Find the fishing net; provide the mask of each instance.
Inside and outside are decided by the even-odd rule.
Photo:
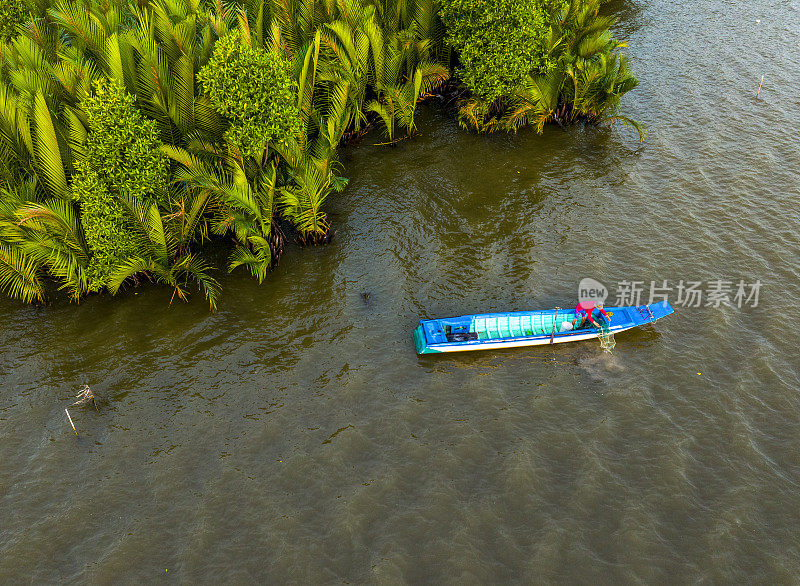
[[[598,336],[602,348],[607,352],[611,353],[616,344],[613,333],[609,330],[609,324],[603,320],[601,320]]]

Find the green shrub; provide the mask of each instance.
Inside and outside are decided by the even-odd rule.
[[[0,42],[7,42],[17,36],[18,27],[28,19],[28,8],[26,4],[23,0],[4,0],[0,2]]]
[[[548,13],[564,3],[560,0],[443,0],[440,15],[447,30],[447,41],[458,53],[460,63],[459,76],[468,89],[475,95],[487,101],[492,101],[502,96],[510,96],[528,74],[544,74],[551,66],[546,51],[546,40],[549,32]]]
[[[197,77],[216,111],[230,120],[230,126],[225,138],[245,156],[259,157],[270,142],[283,143],[300,132],[301,125],[297,102],[297,85],[293,76],[292,63],[279,55],[246,45],[235,33],[217,41],[212,55],[206,66],[198,73]]]
[[[156,122],[143,116],[135,105],[135,98],[126,93],[119,82],[103,78],[93,83],[91,95],[81,103],[89,124],[89,134],[86,147],[86,159],[113,195],[123,197],[136,197],[155,196],[162,200],[166,189],[167,177],[166,157],[159,151],[160,144]]]
[[[97,291],[105,287],[109,276],[114,267],[137,254],[137,240],[130,223],[128,209],[123,200],[134,203],[145,198],[165,199],[167,175],[166,160],[158,149],[160,145],[155,121],[144,118],[135,106],[133,97],[127,94],[118,82],[102,78],[93,83],[91,95],[81,104],[87,116],[89,131],[85,152],[85,159],[78,161],[72,187],[74,196],[80,203],[82,224],[86,242],[92,254],[88,268],[89,290]]]
[[[73,182],[73,194],[80,204],[81,212],[81,221],[85,240],[91,252],[91,256],[87,270],[88,291],[98,291],[105,287],[110,273],[117,264],[135,254],[136,250],[136,242],[127,219],[126,212],[119,200],[109,192],[106,185],[86,161],[77,163],[77,172]]]

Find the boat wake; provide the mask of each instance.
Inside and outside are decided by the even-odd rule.
[[[616,375],[624,371],[625,367],[622,361],[618,357],[613,354],[601,349],[593,349],[591,353],[578,359],[577,364],[594,379],[601,381],[608,380],[610,374]]]

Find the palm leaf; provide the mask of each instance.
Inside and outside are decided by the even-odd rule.
[[[135,275],[140,274],[151,274],[155,276],[157,281],[168,284],[173,284],[169,271],[162,270],[153,259],[143,257],[135,256],[128,258],[114,266],[109,275],[106,282],[106,287],[112,295],[116,295],[124,282]]]
[[[38,91],[34,98],[33,109],[33,125],[35,130],[34,151],[38,169],[44,183],[53,195],[64,198],[70,198],[70,190],[68,185],[58,139],[51,115],[46,103],[44,95]]]
[[[26,256],[36,263],[45,266],[50,275],[62,280],[61,290],[68,290],[72,299],[78,301],[88,290],[88,279],[85,261],[67,244],[56,236],[43,232],[32,230],[26,232],[24,239],[19,241],[19,246]]]
[[[49,199],[42,203],[29,202],[16,210],[17,224],[55,237],[66,245],[72,254],[76,255],[77,260],[81,262],[88,262],[89,256],[89,251],[72,201],[57,199]]]
[[[272,260],[269,247],[262,247],[255,251],[242,245],[239,245],[234,248],[229,257],[228,271],[230,272],[243,265],[260,284],[266,277],[272,264]]]
[[[0,241],[0,290],[6,293],[9,297],[28,303],[36,301],[42,302],[44,298],[44,287],[40,277],[41,269],[41,264],[26,255],[20,248]]]
[[[221,287],[218,281],[209,274],[211,267],[196,254],[186,254],[173,265],[172,271],[176,281],[182,278],[185,282],[189,277],[194,280],[203,292],[210,306],[211,312],[216,310],[218,301],[221,295]]]
[[[385,95],[381,98],[386,102],[382,103],[374,99],[366,104],[366,111],[372,112],[378,115],[383,123],[388,139],[392,141],[394,133],[394,120],[395,120],[393,103],[390,98]]]
[[[620,115],[613,115],[602,120],[602,122],[609,122],[612,126],[614,122],[619,122],[626,126],[634,128],[639,135],[640,143],[644,141],[647,133],[646,128],[643,124],[626,116]]]

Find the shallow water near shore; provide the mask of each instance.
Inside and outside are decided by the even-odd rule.
[[[220,312],[211,315],[200,298],[168,307],[169,292],[146,286],[116,298],[94,297],[77,306],[60,301],[39,309],[0,300],[4,325],[0,332],[0,577],[5,582],[165,581],[315,583],[687,582],[794,582],[800,572],[800,370],[797,359],[800,284],[798,111],[800,7],[788,2],[737,3],[646,1],[613,1],[640,86],[624,99],[626,113],[649,126],[642,146],[631,131],[571,128],[484,137],[466,133],[434,105],[421,108],[418,137],[387,149],[376,134],[342,153],[349,187],[328,206],[338,236],[327,248],[289,248],[279,267],[261,287],[242,273],[224,276]],[[728,280],[761,281],[758,307],[681,307],[670,292],[677,313],[651,326],[618,335],[611,356],[595,342],[448,356],[416,357],[410,333],[420,318],[572,305],[582,277],[593,277],[615,292],[622,280],[649,283]],[[77,438],[63,411],[84,383],[106,399],[99,409],[71,407]]]

